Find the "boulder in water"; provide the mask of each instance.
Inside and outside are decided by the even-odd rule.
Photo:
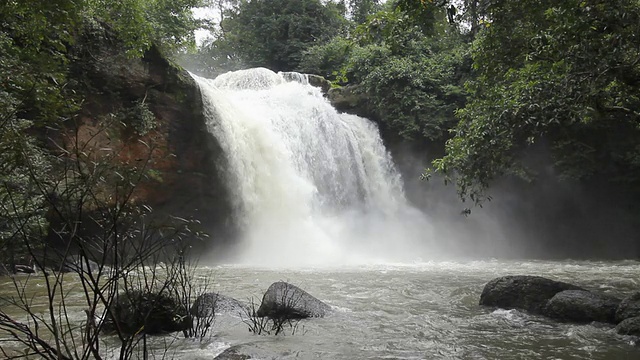
[[[214,360],[246,360],[251,359],[251,356],[244,354],[241,353],[238,346],[234,346],[225,350],[214,358]]]
[[[268,288],[263,297],[261,305],[257,312],[257,317],[286,318],[294,319],[298,318],[323,317],[328,314],[331,310],[330,306],[321,301],[294,285],[284,282],[275,282]]]
[[[15,273],[20,273],[31,274],[35,273],[35,270],[33,266],[20,264],[16,264],[14,267]]]
[[[134,291],[120,293],[111,307],[111,313],[118,324],[121,331],[126,334],[135,334],[139,332],[143,332],[150,335],[166,333],[185,330],[191,326],[190,319],[185,308],[175,299],[166,293],[154,293],[136,290]],[[111,317],[107,316],[104,321],[103,328],[104,331],[111,332],[118,328]]]
[[[206,293],[199,296],[195,301],[190,310],[191,315],[198,317],[207,317],[214,316],[216,312],[219,313],[228,313],[237,315],[247,313],[248,309],[247,305],[231,297],[230,297],[216,293]]]
[[[640,315],[635,317],[631,317],[626,319],[619,323],[616,327],[616,333],[623,335],[627,335],[640,336]]]
[[[487,283],[484,288],[480,298],[480,305],[491,306],[507,309],[521,309],[533,313],[540,314],[548,301],[559,292],[567,290],[585,290],[577,286],[537,276],[530,276],[522,275],[520,276],[507,276],[496,278]]]
[[[620,323],[626,319],[640,316],[640,290],[624,298],[620,303],[616,311],[615,317],[616,323]]]
[[[609,323],[614,323],[616,311],[621,300],[606,295],[598,294],[583,290],[566,290],[557,293],[548,301],[543,313],[544,315],[557,320],[573,322],[586,323],[595,321]]]

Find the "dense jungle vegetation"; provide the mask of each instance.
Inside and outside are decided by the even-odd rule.
[[[98,28],[105,28],[124,45],[122,50],[128,57],[140,57],[154,45],[166,56],[185,64],[193,71],[210,76],[241,68],[262,66],[277,71],[298,71],[325,76],[336,88],[349,86],[366,98],[366,110],[384,130],[411,144],[429,144],[437,158],[423,176],[437,173],[456,185],[461,198],[482,203],[493,180],[507,175],[532,180],[541,168],[529,166],[527,155],[538,151],[548,155],[543,166],[552,167],[555,177],[623,190],[629,199],[638,199],[640,192],[640,4],[637,0],[571,0],[553,1],[463,0],[347,0],[128,0],[115,2],[98,0],[54,0],[50,1],[6,1],[0,4],[0,251],[4,255],[20,252],[15,236],[42,237],[34,230],[47,221],[49,198],[64,190],[55,180],[61,176],[59,157],[47,148],[41,130],[67,126],[76,116],[83,100],[78,77],[72,74],[70,65],[80,51],[77,39]],[[195,20],[191,8],[208,6],[216,15],[210,20]],[[194,29],[207,28],[212,34],[200,47],[195,44]],[[138,115],[144,119],[144,107]]]

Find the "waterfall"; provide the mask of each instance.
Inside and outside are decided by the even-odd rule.
[[[238,261],[266,265],[317,265],[364,261],[393,260],[396,255],[415,255],[415,244],[424,243],[429,230],[423,216],[409,206],[405,197],[401,178],[381,140],[377,126],[366,118],[338,113],[323,96],[319,89],[309,85],[305,75],[294,73],[278,73],[262,68],[225,73],[212,80],[192,75],[200,86],[208,128],[218,141],[226,155],[226,176],[234,203],[235,215],[242,231]]]

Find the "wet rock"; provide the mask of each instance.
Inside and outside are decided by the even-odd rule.
[[[14,269],[16,273],[20,273],[31,274],[35,273],[35,269],[31,266],[27,265],[18,264],[14,266]]]
[[[331,88],[331,82],[321,76],[312,74],[307,74],[309,84],[313,86],[318,87],[321,89],[324,94],[327,94]]]
[[[294,285],[284,282],[276,282],[271,285],[264,294],[261,305],[257,312],[257,317],[288,318],[294,319],[297,318],[322,317],[328,314],[331,310],[330,306],[321,301]]]
[[[244,354],[240,353],[238,347],[234,346],[227,349],[214,358],[214,360],[244,360],[251,359],[251,356]]]
[[[480,298],[480,305],[491,306],[506,309],[518,309],[525,310],[532,313],[540,314],[549,300],[559,292],[567,290],[585,290],[577,286],[537,276],[507,276],[496,278],[487,283],[484,288]]]
[[[616,323],[622,322],[626,319],[640,316],[640,290],[624,298],[620,303],[616,311],[615,317]]]
[[[616,333],[623,335],[627,335],[640,336],[640,315],[635,317],[631,317],[626,319],[619,323],[616,327]]]
[[[365,95],[359,91],[360,87],[357,85],[350,85],[344,87],[334,88],[330,89],[327,94],[329,100],[334,107],[338,110],[363,116],[369,113],[366,109],[367,99]]]
[[[79,112],[77,133],[58,135],[68,137],[78,136],[81,142],[91,138],[91,149],[111,148],[118,155],[116,159],[123,168],[139,166],[141,160],[145,160],[150,174],[136,185],[135,201],[153,207],[153,217],[161,223],[172,217],[198,220],[202,224],[196,228],[211,233],[226,234],[235,231],[231,208],[231,200],[224,176],[218,166],[224,167],[225,156],[219,143],[209,131],[204,114],[200,88],[186,70],[178,67],[155,46],[151,46],[142,57],[131,57],[126,52],[126,45],[117,38],[114,31],[103,23],[89,22],[72,47],[73,59],[70,76],[82,87],[78,90],[85,99]],[[103,135],[95,128],[102,118],[110,118],[115,114],[136,114],[137,104],[145,104],[153,115],[153,128],[145,134],[136,133],[130,121],[140,118],[136,116],[125,117],[122,122],[129,126],[110,126],[108,135]],[[92,234],[99,230],[91,227],[92,221],[83,221],[81,232]],[[74,143],[73,139],[55,138],[51,143]],[[194,246],[210,246],[209,242],[194,242]],[[55,223],[63,220],[49,218]],[[149,152],[149,143],[154,151]],[[232,238],[220,235],[221,239]]]
[[[543,314],[544,315],[557,320],[582,323],[586,323],[595,321],[600,322],[611,323],[615,323],[615,316],[620,300],[606,295],[598,294],[583,290],[566,290],[558,293],[551,298],[544,309]]]
[[[209,317],[215,315],[215,313],[225,313],[238,315],[248,313],[248,306],[236,299],[216,293],[206,293],[199,296],[195,301],[189,312],[194,316],[199,317]]]
[[[112,317],[106,316],[103,326],[103,330],[107,332],[113,332],[119,327],[124,334],[135,334],[141,331],[149,335],[160,334],[185,330],[189,328],[191,320],[187,314],[186,309],[177,301],[172,297],[165,293],[153,293],[141,291],[133,291],[120,293],[111,308]]]
[[[12,274],[20,274],[18,273],[27,274],[31,274],[35,273],[35,269],[34,267],[29,265],[17,264],[13,266],[13,271],[11,271],[11,265],[6,265],[0,264],[0,276],[4,276]]]

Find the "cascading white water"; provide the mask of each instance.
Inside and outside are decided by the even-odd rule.
[[[242,229],[240,262],[277,266],[338,264],[368,261],[405,261],[416,256],[417,245],[430,241],[431,230],[424,217],[408,205],[404,195],[400,176],[382,142],[376,125],[369,120],[356,116],[338,113],[322,95],[319,89],[309,85],[305,75],[294,73],[276,73],[262,68],[225,73],[213,80],[193,76],[200,86],[209,129],[220,143],[227,157],[228,179],[235,203],[236,216]]]

